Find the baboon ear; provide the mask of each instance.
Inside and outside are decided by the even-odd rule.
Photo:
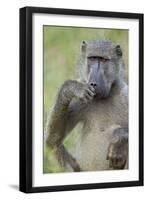
[[[86,41],[82,41],[81,47],[81,51],[84,52],[86,51],[86,47],[87,45]]]
[[[121,57],[122,55],[122,51],[120,45],[118,45],[115,47],[116,53],[117,55]]]

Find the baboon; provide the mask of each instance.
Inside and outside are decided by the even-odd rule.
[[[78,66],[79,70],[79,79],[75,80],[68,80],[64,82],[58,93],[56,101],[49,118],[46,129],[46,144],[55,150],[57,158],[62,166],[70,165],[71,169],[74,171],[92,171],[112,169],[123,169],[126,165],[128,157],[128,130],[127,132],[128,124],[128,87],[124,77],[124,66],[122,56],[122,50],[119,44],[115,44],[109,40],[94,40],[92,41],[83,41],[81,45],[81,52]],[[65,147],[63,143],[65,138],[78,123],[82,123],[82,128],[80,137],[75,148],[75,152],[72,156]]]

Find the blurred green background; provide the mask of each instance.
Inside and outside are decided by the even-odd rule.
[[[116,43],[120,45],[123,51],[123,57],[126,68],[126,77],[127,79],[128,69],[128,30],[106,29],[84,28],[68,27],[64,27],[44,26],[43,35],[44,33],[44,42],[43,40],[44,46],[44,128],[46,123],[49,108],[53,105],[56,98],[57,93],[59,89],[65,80],[70,79],[76,79],[76,67],[79,56],[80,50],[80,45],[83,40],[105,39],[109,39]],[[64,169],[61,168],[55,158],[54,154],[48,147],[44,145],[44,162],[43,171],[44,173],[59,172],[64,172]],[[68,149],[71,153],[73,151],[75,144],[78,138],[78,134],[81,127],[76,127],[72,132],[65,140],[64,144]]]

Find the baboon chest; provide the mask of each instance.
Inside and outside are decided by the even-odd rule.
[[[100,103],[94,103],[90,105],[89,106],[85,111],[85,116],[84,126],[86,126],[86,128],[87,132],[89,128],[90,133],[91,131],[93,132],[98,131],[96,132],[102,131],[103,132],[107,128],[113,124],[117,124],[121,125],[123,122],[123,117],[121,112],[119,112],[119,110],[115,105],[109,104],[107,102],[104,102]]]

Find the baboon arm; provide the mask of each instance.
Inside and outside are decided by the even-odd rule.
[[[67,110],[66,106],[61,106],[57,99],[57,101],[53,109],[50,114],[50,118],[48,122],[47,123],[46,133],[47,135],[47,141],[46,139],[47,144],[51,147],[55,147],[59,145],[62,141],[64,137],[65,133],[65,130],[67,122]]]
[[[46,139],[47,144],[51,147],[56,147],[60,145],[64,140],[66,136],[76,125],[79,121],[78,116],[76,119],[74,113],[70,113],[68,109],[68,106],[67,108],[63,106],[64,108],[59,107],[59,108],[55,106],[51,112],[49,122],[48,120],[46,131],[47,137],[47,141]]]
[[[81,171],[81,169],[75,158],[69,153],[63,144],[61,144],[58,148],[56,152],[56,155],[58,160],[62,167],[66,167],[65,166],[67,162],[71,167],[73,170],[73,171],[77,172]]]
[[[47,136],[46,141],[47,145],[56,150],[56,157],[62,167],[65,167],[66,163],[68,163],[74,171],[80,171],[80,167],[77,162],[75,158],[67,151],[63,144],[64,139],[69,132],[73,129],[78,122],[79,118],[77,114],[79,112],[75,111],[80,107],[76,104],[72,102],[73,95],[70,92],[68,87],[65,83],[60,90],[55,104],[50,115],[50,117],[47,121],[47,125],[45,133]]]
[[[64,83],[60,90],[55,104],[53,108],[51,113],[50,118],[47,123],[46,131],[47,137],[47,141],[46,139],[47,144],[51,147],[56,147],[60,145],[63,141],[68,132],[72,130],[78,122],[78,119],[75,120],[75,118],[73,112],[70,112],[69,108],[70,106],[71,108],[70,103],[73,97],[72,93],[69,87],[69,81]]]
[[[70,113],[68,110],[68,108],[63,106],[62,111],[61,109],[60,111],[61,107],[58,109],[59,108],[55,106],[51,114],[51,118],[49,121],[48,128],[47,126],[48,137],[46,143],[51,147],[56,149],[55,154],[58,161],[63,168],[65,167],[67,163],[70,165],[74,172],[75,171],[79,171],[81,170],[79,165],[76,160],[67,150],[63,144],[63,141],[66,136],[74,127],[77,123],[77,120],[74,119],[73,114],[74,113],[70,114]]]

